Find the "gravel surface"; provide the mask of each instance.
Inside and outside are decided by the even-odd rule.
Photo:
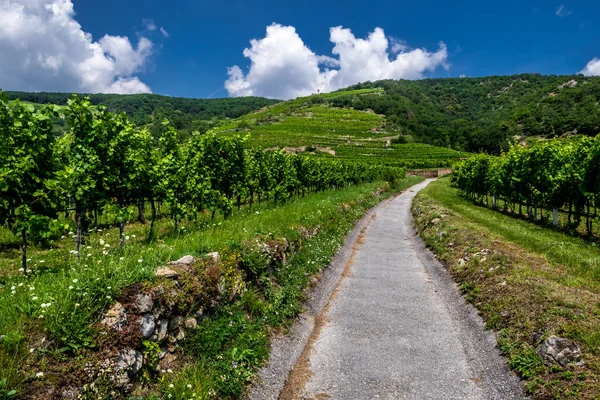
[[[251,399],[525,399],[519,379],[510,372],[496,346],[495,333],[484,330],[484,324],[473,307],[465,303],[449,274],[414,233],[410,208],[414,195],[430,182],[426,181],[379,205],[358,223],[311,297],[306,311],[293,328],[290,336],[275,339],[269,365],[260,372],[261,381],[250,393]]]

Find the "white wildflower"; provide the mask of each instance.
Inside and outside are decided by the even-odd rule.
[[[37,372],[35,375],[36,378],[42,378],[44,375],[44,373],[42,372]]]
[[[104,245],[105,243],[106,242],[102,239],[99,240],[100,245]]]

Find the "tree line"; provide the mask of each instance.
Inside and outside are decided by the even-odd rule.
[[[453,168],[452,183],[465,196],[477,201],[501,198],[505,200],[504,208],[511,206],[513,210],[525,206],[528,215],[535,219],[543,215],[542,210],[563,210],[567,213],[568,225],[575,230],[581,222],[582,217],[586,217],[586,229],[588,234],[592,234],[592,217],[596,215],[596,207],[600,194],[600,137],[584,137],[576,140],[563,140],[557,139],[539,142],[527,147],[515,145],[499,157],[488,156],[481,154],[455,164]],[[557,218],[555,211],[553,218]]]
[[[212,134],[194,133],[183,146],[179,143],[177,130],[166,120],[162,122],[164,130],[157,141],[147,128],[137,128],[125,113],[115,114],[102,107],[93,107],[89,99],[74,95],[63,109],[49,105],[36,109],[31,105],[0,99],[0,226],[5,224],[16,234],[21,236],[23,265],[26,271],[28,241],[38,241],[48,237],[58,228],[57,212],[74,209],[76,226],[76,251],[78,255],[93,217],[99,209],[111,207],[120,227],[121,243],[124,243],[124,225],[130,218],[130,206],[150,202],[152,211],[150,238],[153,233],[157,204],[165,204],[178,229],[179,220],[208,210],[213,216],[218,210],[226,216],[237,206],[271,200],[278,204],[292,197],[308,193],[381,179],[392,180],[405,174],[403,169],[374,165],[324,160],[288,154],[281,150],[245,149],[243,137],[223,137]],[[69,129],[63,136],[55,136],[53,124],[59,112],[63,113]]]

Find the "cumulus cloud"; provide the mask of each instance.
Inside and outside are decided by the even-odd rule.
[[[101,93],[151,93],[150,88],[134,75],[144,69],[153,50],[153,43],[145,37],[141,37],[135,47],[127,37],[107,35],[94,42],[91,34],[83,31],[81,26],[74,18],[75,14],[71,0],[3,0],[0,4],[0,52],[3,56],[0,71],[0,88],[7,90],[46,91],[71,91]],[[144,21],[148,27],[149,21]]]
[[[409,49],[405,42],[397,40],[392,41],[391,55],[388,49],[391,45],[382,28],[377,28],[364,39],[355,37],[350,30],[339,26],[330,29],[330,40],[334,45],[332,51],[333,57],[316,54],[308,48],[297,33],[294,27],[274,24],[268,27],[264,38],[251,40],[251,47],[245,49],[243,53],[250,61],[250,68],[246,75],[238,65],[228,68],[229,79],[224,84],[230,96],[260,96],[285,99],[308,95],[317,91],[327,92],[368,80],[393,79],[421,79],[425,71],[432,71],[438,67],[448,68],[447,59],[448,55],[446,45],[441,42],[436,52],[430,52],[424,49]]]
[[[588,63],[584,69],[580,71],[581,74],[589,76],[600,76],[600,58],[594,58]]]

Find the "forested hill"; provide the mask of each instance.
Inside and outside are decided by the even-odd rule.
[[[331,99],[331,105],[358,109],[371,109],[377,113],[386,115],[388,123],[395,125],[402,132],[426,143],[470,151],[483,151],[495,153],[508,146],[508,139],[534,135],[555,136],[575,133],[594,136],[600,132],[600,77],[586,77],[582,75],[564,76],[545,76],[537,74],[522,74],[522,75],[470,78],[429,79],[413,81],[402,80],[396,81],[388,80],[358,84],[347,89],[383,88],[384,92],[379,96],[342,96]]]
[[[126,112],[132,121],[138,126],[154,124],[160,124],[165,117],[178,129],[188,131],[198,130],[202,131],[207,129],[210,120],[229,118],[236,118],[269,105],[277,103],[279,101],[257,97],[205,99],[172,97],[153,94],[137,94],[131,95],[109,94],[85,94],[81,96],[89,96],[92,104],[106,106],[111,112]],[[18,99],[32,103],[66,105],[72,93],[61,93],[41,92],[37,93],[8,91],[4,92],[10,100]]]

